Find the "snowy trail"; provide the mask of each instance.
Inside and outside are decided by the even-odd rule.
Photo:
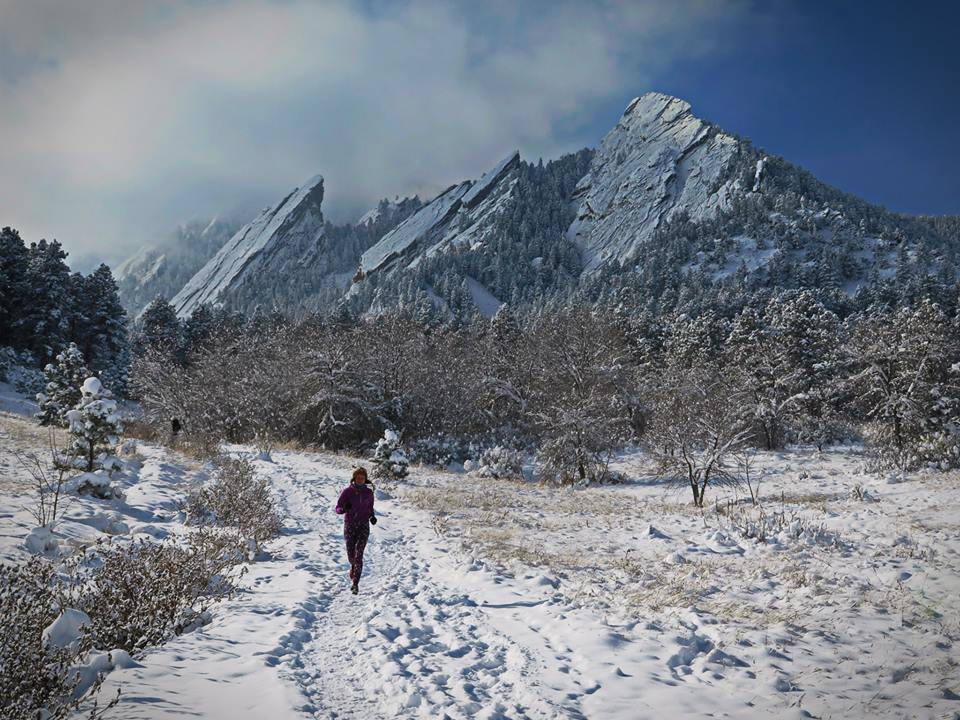
[[[371,533],[360,597],[348,593],[347,567],[339,518],[330,518],[345,473],[332,474],[329,467],[299,460],[295,465],[280,457],[272,474],[296,533],[289,551],[299,570],[305,572],[307,596],[293,613],[299,620],[267,657],[268,664],[276,663],[299,686],[306,699],[302,710],[316,718],[388,717],[510,718],[583,716],[569,696],[561,707],[546,699],[525,681],[542,662],[538,653],[497,631],[478,603],[431,574],[431,561],[421,555],[419,546],[393,522],[390,509],[379,510],[383,520]]]

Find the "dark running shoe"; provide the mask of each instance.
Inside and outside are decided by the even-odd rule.
[[[351,591],[354,595],[358,594],[358,589],[359,591],[358,585],[355,581],[351,587]]]

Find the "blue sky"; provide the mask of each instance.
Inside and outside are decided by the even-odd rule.
[[[960,56],[949,43],[960,22],[959,3],[749,1],[745,0],[587,0],[456,2],[437,0],[173,0],[164,4],[145,0],[0,0],[0,224],[17,226],[28,240],[56,236],[79,261],[121,259],[140,246],[160,240],[178,223],[219,214],[251,214],[317,172],[326,176],[325,213],[335,220],[350,220],[385,195],[434,193],[452,182],[478,175],[516,147],[528,158],[549,157],[600,141],[632,97],[654,89],[688,99],[697,114],[809,169],[830,183],[901,212],[960,214],[960,167],[956,123],[960,113]]]
[[[749,19],[742,26],[742,40],[707,59],[676,63],[659,81],[662,90],[689,98],[701,115],[810,170],[829,183],[900,212],[960,215],[960,57],[957,34],[960,29],[960,2],[854,2],[838,0],[798,2],[782,8],[752,33]]]

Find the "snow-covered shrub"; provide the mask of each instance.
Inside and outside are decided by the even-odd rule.
[[[409,461],[400,443],[400,437],[397,432],[388,429],[384,432],[384,436],[377,442],[372,460],[374,465],[373,478],[392,480],[401,480],[408,475]]]
[[[8,372],[7,379],[14,387],[17,392],[27,396],[33,396],[42,391],[45,386],[45,378],[43,373],[29,364],[33,362],[32,357],[28,355],[28,359],[13,367]],[[22,359],[24,354],[20,354]]]
[[[36,395],[39,411],[36,416],[41,425],[67,426],[67,413],[81,401],[83,383],[90,375],[81,352],[75,343],[71,344],[56,356],[56,363],[47,364],[44,370],[45,383],[44,391]]]
[[[617,482],[623,479],[609,468],[609,462],[613,452],[588,449],[576,441],[576,435],[566,434],[546,440],[537,451],[534,463],[535,475],[541,482],[559,485],[570,485],[577,484],[584,485]]]
[[[586,305],[574,306],[539,316],[530,330],[533,345],[538,352],[525,413],[534,424],[541,441],[537,455],[536,472],[542,482],[561,484],[607,482],[613,479],[608,463],[614,449],[628,441],[632,433],[631,420],[635,406],[628,366],[630,347],[622,326],[612,314]]]
[[[478,459],[473,473],[481,477],[488,477],[500,479],[514,479],[523,477],[524,456],[522,452],[499,445],[484,450]]]
[[[122,427],[117,410],[117,405],[111,394],[96,377],[89,377],[83,382],[81,397],[73,409],[67,411],[66,415],[72,440],[67,452],[71,456],[82,461],[81,466],[88,472],[92,472],[102,462],[98,453],[107,446],[116,444]]]
[[[878,502],[879,498],[874,491],[866,487],[859,483],[856,483],[850,491],[850,497],[852,499],[864,502]]]
[[[446,466],[454,462],[469,462],[469,458],[475,455],[477,451],[476,443],[466,438],[459,438],[447,435],[434,435],[418,439],[408,443],[409,459],[425,464],[439,466]]]
[[[84,495],[106,500],[123,497],[123,492],[117,487],[113,485],[108,474],[102,470],[94,473],[88,472],[82,473],[69,481],[68,488],[79,495]]]
[[[852,351],[861,369],[852,379],[858,391],[861,416],[867,420],[863,434],[872,453],[872,464],[877,470],[896,469],[904,471],[926,464],[948,468],[960,465],[960,439],[957,428],[960,417],[960,343],[948,316],[934,303],[925,300],[913,308],[903,308],[888,314],[877,313],[858,318],[854,323]]]
[[[36,453],[17,455],[18,460],[32,478],[35,495],[34,505],[28,509],[39,527],[53,529],[57,523],[63,510],[62,499],[67,478],[67,469],[57,463],[57,454],[52,435],[50,441],[50,459],[46,460]]]
[[[98,648],[122,648],[132,654],[151,646],[156,646],[192,627],[210,605],[230,596],[235,589],[231,569],[238,561],[237,549],[221,535],[202,531],[192,533],[183,545],[176,541],[157,542],[145,540],[128,543],[102,541],[82,555],[71,558],[66,564],[74,584],[71,593],[71,605],[89,614],[91,639]]]
[[[80,611],[64,607],[56,568],[51,562],[34,557],[19,565],[0,564],[0,649],[0,704],[4,720],[56,720],[73,716],[80,703],[98,691],[102,681],[96,674],[89,687],[81,687],[81,677],[76,670],[78,665],[94,644],[93,634]]]
[[[213,482],[189,494],[184,506],[188,522],[195,525],[213,525],[237,529],[251,554],[255,555],[261,544],[278,536],[282,529],[282,520],[266,479],[257,477],[253,466],[248,460],[241,458],[220,457],[217,463]]]

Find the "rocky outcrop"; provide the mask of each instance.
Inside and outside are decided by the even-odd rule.
[[[683,100],[658,93],[648,93],[630,102],[619,122],[605,137],[591,164],[590,172],[579,183],[575,193],[579,206],[577,217],[568,232],[568,237],[576,242],[583,251],[584,271],[588,273],[606,262],[625,264],[635,260],[641,247],[662,223],[680,213],[686,213],[693,220],[703,220],[728,207],[731,196],[738,187],[731,164],[740,149],[738,140],[692,114],[690,105]]]
[[[250,279],[255,283],[258,272],[267,269],[272,277],[282,274],[284,267],[302,264],[315,254],[324,234],[324,221],[321,207],[323,196],[323,177],[315,176],[287,196],[278,204],[263,211],[258,217],[235,234],[186,284],[170,302],[180,318],[188,317],[198,305],[222,305],[232,291]]]
[[[473,246],[484,240],[491,230],[494,218],[505,206],[510,196],[520,159],[519,153],[514,151],[476,181],[466,181],[450,187],[389,233],[361,256],[359,275],[365,276],[373,273],[414,266],[423,258],[459,245]]]

